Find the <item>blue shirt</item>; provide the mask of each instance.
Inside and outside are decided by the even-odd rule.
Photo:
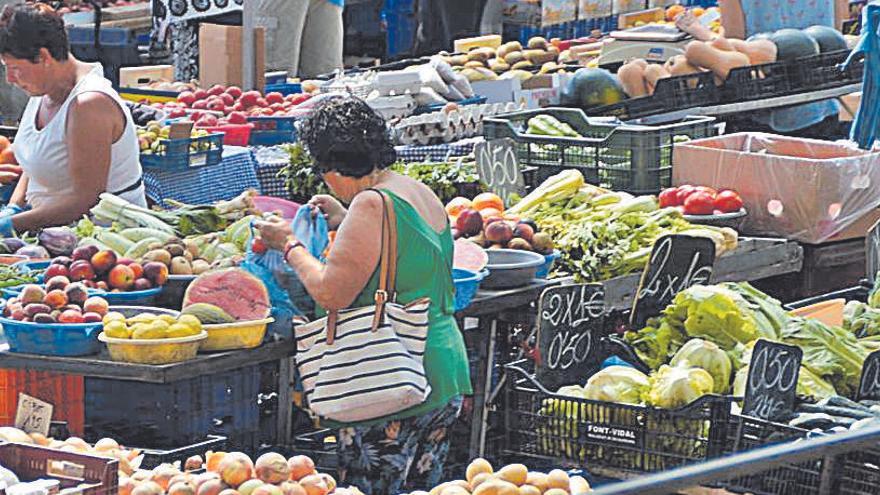
[[[344,8],[344,0],[327,0],[328,2],[338,6],[341,8]]]
[[[802,29],[814,25],[834,26],[834,2],[830,0],[740,0],[745,19],[746,37],[759,33],[775,31],[784,28]],[[765,113],[756,119],[768,123],[775,131],[788,132],[804,128],[818,123],[826,118],[839,112],[839,106],[835,100],[826,100],[788,108],[771,110],[768,117]]]

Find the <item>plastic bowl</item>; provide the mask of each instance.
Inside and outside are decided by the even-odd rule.
[[[161,339],[121,339],[108,337],[102,331],[98,337],[98,341],[106,343],[109,354],[113,361],[138,364],[161,365],[187,361],[195,358],[201,345],[208,337],[207,332],[203,331],[197,335],[185,337]]]
[[[529,251],[505,249],[489,249],[487,253],[489,260],[486,268],[489,270],[489,275],[482,283],[482,287],[488,289],[506,289],[520,287],[527,285],[535,278],[539,268],[546,264],[545,256]]]
[[[11,352],[59,356],[82,356],[100,353],[101,345],[97,338],[103,327],[103,323],[65,324],[43,324],[13,320],[5,317],[0,317],[0,321]]]
[[[544,265],[541,266],[536,273],[536,278],[543,279],[547,278],[554,265],[556,260],[561,256],[561,252],[558,250],[554,250],[551,254],[544,255],[545,261]]]
[[[163,287],[162,293],[156,297],[155,304],[162,308],[177,310],[181,308],[184,295],[191,282],[198,277],[195,275],[169,275],[166,283]]]
[[[107,292],[102,290],[92,289],[87,289],[88,296],[98,296],[104,298],[110,306],[117,305],[144,306],[152,305],[155,299],[162,291],[162,287],[159,287],[141,291],[119,292]],[[22,292],[22,286],[1,289],[4,297],[8,298],[17,297]]]
[[[736,212],[708,215],[682,215],[685,219],[694,224],[707,225],[718,227],[728,227],[738,229],[742,224],[747,214],[747,210],[743,207],[741,210]]]
[[[455,297],[454,301],[455,311],[460,311],[468,307],[479,289],[481,283],[489,274],[488,270],[484,270],[479,273],[467,270],[455,268],[453,271],[453,278],[455,290]]]
[[[207,340],[202,344],[201,351],[220,351],[255,348],[262,344],[268,325],[275,321],[272,317],[260,320],[244,321],[226,324],[204,324],[203,328],[208,334]]]
[[[0,264],[5,265],[13,265],[18,266],[29,261],[29,257],[22,255],[6,254],[8,255],[0,255]]]
[[[268,196],[257,196],[253,198],[255,207],[263,212],[273,212],[277,211],[281,213],[282,217],[291,221],[295,217],[301,205],[297,203],[280,198]]]

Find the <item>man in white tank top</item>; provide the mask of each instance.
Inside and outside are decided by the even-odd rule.
[[[83,63],[71,56],[63,18],[44,4],[5,6],[0,16],[0,58],[6,68],[6,81],[22,89],[30,98],[22,117],[14,143],[14,153],[24,172],[7,208],[0,212],[0,235],[9,235],[15,231],[35,231],[46,226],[67,224],[81,218],[97,203],[100,194],[109,191],[144,207],[146,202],[139,161],[139,150],[134,123],[122,100],[104,77],[100,64]]]

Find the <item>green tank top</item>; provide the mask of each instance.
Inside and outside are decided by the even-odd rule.
[[[398,251],[396,288],[398,303],[405,304],[417,299],[427,297],[431,300],[429,312],[429,328],[424,359],[427,378],[432,390],[425,402],[396,414],[357,424],[362,425],[379,423],[421,415],[443,406],[455,396],[472,394],[467,355],[463,338],[454,316],[454,287],[452,276],[454,245],[450,226],[440,235],[422,218],[412,205],[388,190],[383,190],[393,201],[397,222]],[[368,306],[374,304],[374,295],[378,286],[379,270],[378,266],[369,281],[351,307]],[[324,426],[331,427],[344,426],[334,422],[324,421]]]

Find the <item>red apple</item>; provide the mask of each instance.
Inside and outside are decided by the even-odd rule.
[[[246,115],[242,112],[238,111],[234,111],[229,114],[228,119],[229,123],[239,125],[247,123],[247,119]]]
[[[260,97],[262,98],[258,98],[255,104],[260,107],[268,107],[269,104],[268,103],[265,99],[265,98]]]
[[[239,102],[246,108],[252,107],[257,104],[258,100],[261,99],[259,91],[249,91],[244,93],[243,93],[239,99]]]
[[[207,106],[207,110],[218,112],[224,112],[226,107],[223,101],[218,99],[219,100],[210,101]]]
[[[231,95],[234,99],[239,99],[242,95],[242,89],[236,86],[229,86],[226,91],[227,94]]]
[[[209,95],[207,91],[203,89],[198,89],[194,92],[194,96],[197,101],[206,99]]]
[[[227,89],[223,86],[218,84],[211,87],[207,92],[208,95],[215,96],[223,94],[226,90]]]
[[[206,110],[208,106],[208,102],[205,100],[197,100],[197,101],[193,103],[192,107],[193,109],[202,110]]]
[[[64,265],[60,264],[51,264],[46,270],[44,276],[47,280],[58,276],[62,276],[67,277],[69,274],[68,268]]]
[[[271,92],[266,94],[265,99],[270,105],[277,103],[283,103],[285,97],[279,92]]]
[[[235,101],[235,98],[231,95],[227,93],[224,93],[218,96],[223,101],[226,106],[230,106],[234,105]]]

